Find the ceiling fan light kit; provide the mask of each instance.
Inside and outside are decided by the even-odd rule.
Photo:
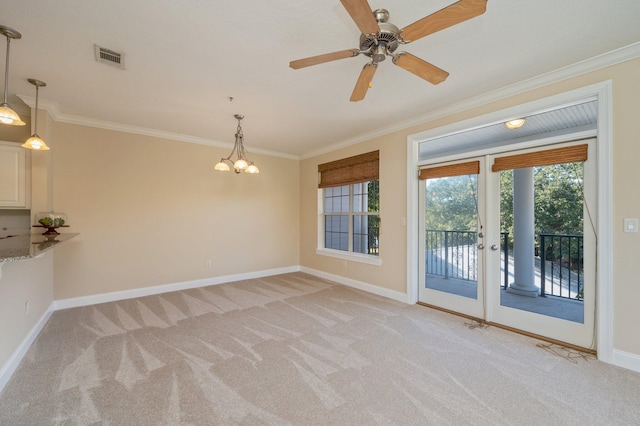
[[[378,63],[383,62],[387,56],[391,57],[394,64],[435,85],[440,83],[448,77],[449,73],[407,52],[397,52],[398,47],[480,15],[486,11],[487,0],[461,0],[413,23],[402,29],[388,22],[389,12],[385,9],[377,9],[372,11],[367,0],[341,0],[342,4],[361,31],[359,49],[351,49],[324,54],[297,60],[290,61],[290,68],[297,69],[361,55],[369,56],[372,61],[364,66],[357,81],[350,100],[354,102],[363,100],[375,73]]]

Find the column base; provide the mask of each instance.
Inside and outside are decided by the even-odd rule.
[[[540,293],[540,289],[534,286],[528,286],[520,285],[512,282],[506,290],[506,292],[523,296],[530,297],[538,297]]]

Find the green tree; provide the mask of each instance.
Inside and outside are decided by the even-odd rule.
[[[567,163],[534,168],[535,204],[535,221],[536,233],[573,234],[583,234],[583,162]]]
[[[368,199],[367,197],[368,207],[368,212],[379,212],[379,180],[373,180],[368,182],[367,189]]]
[[[426,181],[426,227],[430,230],[444,230],[477,231],[477,175],[472,175],[459,176],[430,179]]]

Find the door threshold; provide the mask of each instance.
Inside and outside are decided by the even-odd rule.
[[[597,356],[597,350],[586,348],[543,336],[515,328],[492,322],[479,318],[464,314],[458,312],[422,302],[417,302],[417,304],[425,307],[443,312],[468,319],[478,322],[478,323],[499,328],[522,335],[557,345],[570,349],[596,356]]]

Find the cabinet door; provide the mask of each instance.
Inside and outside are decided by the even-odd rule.
[[[14,207],[19,208],[27,206],[26,187],[26,151],[18,143],[0,142],[0,207]]]

